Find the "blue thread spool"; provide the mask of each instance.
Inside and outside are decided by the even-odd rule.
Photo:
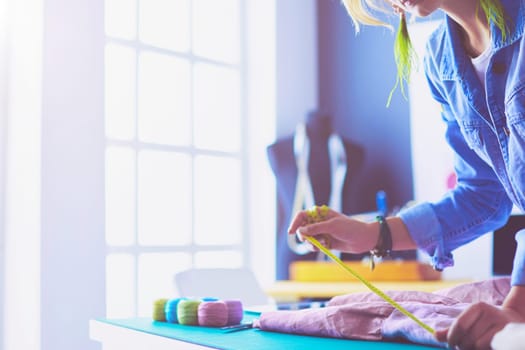
[[[203,326],[212,327],[222,327],[227,325],[228,319],[228,308],[225,302],[221,301],[207,301],[201,303],[198,307],[198,321],[199,325]]]
[[[185,300],[187,298],[173,298],[175,299],[170,299],[166,302],[164,311],[165,313],[165,318],[167,322],[172,323],[178,323],[178,305],[181,300]]]
[[[200,301],[206,302],[215,301],[219,301],[219,299],[214,297],[205,297],[200,299],[202,300]]]
[[[199,300],[184,299],[186,300],[180,300],[177,306],[177,314],[179,323],[185,325],[198,325],[198,307],[202,302]]]

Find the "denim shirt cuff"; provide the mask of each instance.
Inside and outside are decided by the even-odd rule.
[[[515,237],[517,244],[516,252],[515,254],[513,268],[511,278],[511,286],[525,286],[525,229],[518,232]]]
[[[445,251],[445,246],[443,237],[440,228],[440,223],[430,203],[423,203],[404,210],[398,214],[406,226],[412,238],[415,242],[419,249],[427,253],[431,258],[431,263],[436,270],[441,271],[445,268],[454,265],[452,253]]]

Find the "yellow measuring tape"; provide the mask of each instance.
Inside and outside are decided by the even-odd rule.
[[[336,256],[328,249],[321,244],[317,239],[311,236],[304,236],[308,241],[320,250],[329,257],[341,267],[351,274],[360,281],[364,284],[373,292],[382,298],[391,305],[399,311],[414,321],[420,326],[432,334],[436,331],[431,327],[424,323],[413,314],[407,310],[382,291],[372,284],[362,276],[358,273],[345,264]],[[322,211],[326,211],[325,206],[321,207]],[[310,218],[313,210],[308,212]]]

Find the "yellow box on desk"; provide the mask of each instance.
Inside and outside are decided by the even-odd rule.
[[[441,280],[441,273],[433,269],[430,265],[415,261],[399,261],[398,260],[377,262],[375,268],[372,272],[369,263],[358,261],[345,261],[344,263],[363,277],[370,281],[420,281]],[[289,267],[290,280],[306,282],[326,282],[349,281],[356,281],[355,277],[338,265],[330,261],[297,261],[291,263]]]

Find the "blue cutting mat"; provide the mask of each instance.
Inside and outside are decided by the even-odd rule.
[[[229,332],[216,328],[181,325],[154,321],[150,318],[129,318],[127,319],[99,319],[99,321],[139,331],[219,349],[238,350],[254,349],[259,350],[271,350],[282,349],[291,350],[295,349],[306,350],[317,350],[321,349],[340,350],[427,350],[437,348],[419,345],[385,342],[376,342],[317,337],[262,331],[258,329],[251,329],[234,332]],[[250,322],[256,315],[246,313],[243,322]]]

